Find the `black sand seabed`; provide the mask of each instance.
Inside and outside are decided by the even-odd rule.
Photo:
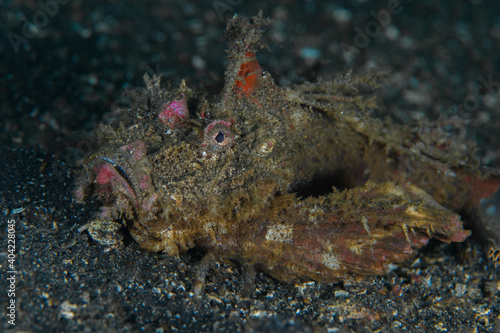
[[[477,142],[482,163],[497,168],[500,164],[500,109],[499,105],[500,27],[500,3],[493,1],[463,1],[436,5],[429,1],[401,1],[402,11],[391,16],[391,24],[360,45],[357,57],[348,65],[339,43],[356,44],[356,28],[363,30],[375,20],[370,12],[388,9],[388,2],[292,2],[208,1],[203,3],[146,1],[60,1],[58,6],[48,7],[35,1],[0,1],[0,110],[2,116],[0,190],[1,221],[0,254],[0,330],[32,332],[195,331],[326,331],[330,332],[409,331],[489,332],[500,331],[498,294],[500,290],[498,271],[486,258],[480,244],[471,239],[462,244],[431,243],[412,260],[386,276],[331,285],[315,283],[288,286],[258,273],[252,296],[246,297],[240,292],[247,281],[241,268],[224,264],[213,265],[208,274],[206,292],[198,298],[190,293],[199,253],[177,259],[143,251],[130,239],[125,246],[107,252],[80,230],[100,204],[76,205],[72,198],[72,169],[80,153],[55,142],[69,135],[74,146],[82,141],[81,131],[92,131],[95,123],[119,101],[124,88],[140,86],[143,72],[160,72],[176,85],[185,77],[189,86],[200,88],[222,80],[225,60],[224,44],[219,41],[226,25],[216,13],[254,15],[260,10],[277,21],[267,34],[271,52],[262,51],[258,61],[282,85],[323,77],[329,79],[350,68],[359,71],[372,66],[389,68],[393,71],[383,92],[385,106],[377,115],[390,116],[398,122],[411,122],[420,118],[441,119],[454,131]],[[7,221],[16,220],[15,298],[9,297],[7,231]],[[12,298],[16,301],[16,326],[8,324],[7,306]],[[39,26],[23,34],[24,17]],[[16,37],[25,38],[20,44],[11,43]]]

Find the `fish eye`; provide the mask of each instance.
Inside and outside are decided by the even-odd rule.
[[[234,140],[234,135],[231,130],[232,122],[228,121],[220,120],[216,120],[211,123],[205,128],[204,133],[204,137],[203,146],[210,146],[217,149],[225,148],[231,144]]]

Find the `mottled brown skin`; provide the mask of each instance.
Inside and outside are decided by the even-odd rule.
[[[228,25],[228,66],[223,90],[216,96],[196,94],[183,84],[176,90],[163,89],[158,78],[145,76],[146,90],[135,96],[134,106],[118,115],[119,125],[99,127],[100,150],[83,161],[84,167],[77,185],[76,196],[82,202],[93,190],[106,204],[90,225],[95,239],[107,245],[114,244],[98,234],[103,229],[115,232],[116,228],[108,228],[111,222],[126,225],[134,239],[145,249],[177,255],[195,247],[205,251],[211,258],[234,259],[249,267],[256,266],[281,281],[313,280],[333,282],[355,275],[382,274],[388,270],[389,264],[404,261],[434,237],[446,242],[461,242],[471,233],[462,229],[460,217],[451,210],[477,209],[478,199],[471,200],[472,189],[478,190],[477,182],[485,182],[497,191],[498,179],[481,175],[477,170],[478,165],[468,145],[446,135],[435,126],[417,128],[401,127],[370,118],[368,112],[376,106],[376,97],[373,93],[382,74],[345,75],[333,82],[308,83],[288,88],[277,87],[268,73],[261,71],[254,54],[261,46],[261,25],[268,22],[260,17],[248,19],[236,17]],[[166,102],[186,97],[190,118],[163,123],[157,118]],[[314,187],[325,187],[327,193],[316,193]],[[122,157],[125,150],[133,157]],[[194,290],[200,293],[199,283]]]

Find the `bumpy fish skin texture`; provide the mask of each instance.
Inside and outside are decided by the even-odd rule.
[[[430,124],[420,127],[403,127],[371,118],[368,112],[377,106],[375,91],[383,74],[374,72],[361,75],[346,74],[331,82],[307,83],[286,88],[276,86],[270,75],[262,70],[256,59],[257,51],[262,48],[261,27],[270,22],[259,16],[249,19],[236,16],[229,22],[226,33],[229,44],[225,86],[217,96],[195,93],[183,82],[178,89],[164,89],[158,77],[145,76],[146,88],[135,95],[132,107],[115,116],[119,121],[114,125],[100,125],[98,129],[99,150],[84,160],[74,193],[80,202],[95,193],[105,204],[90,224],[91,236],[105,245],[118,244],[109,233],[117,233],[117,225],[126,226],[135,240],[145,249],[179,255],[195,247],[208,254],[207,258],[237,260],[247,267],[257,267],[277,279],[288,282],[311,280],[333,282],[354,276],[386,273],[391,265],[406,260],[433,237],[446,242],[460,242],[470,235],[455,212],[478,212],[481,198],[493,195],[499,185],[498,176],[480,173],[469,143],[449,136],[436,125]],[[180,101],[190,110],[168,123],[158,118],[173,101]],[[194,285],[197,293],[201,291],[199,283]]]

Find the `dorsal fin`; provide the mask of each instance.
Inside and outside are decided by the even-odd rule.
[[[261,26],[270,24],[272,20],[262,18],[262,11],[259,14],[251,18],[246,18],[235,15],[228,23],[226,31],[225,38],[230,44],[227,51],[228,62],[225,77],[225,84],[224,93],[227,96],[235,92],[241,96],[249,96],[259,87],[259,80],[262,75],[262,70],[256,58],[256,51],[266,45],[261,41],[262,33]]]

